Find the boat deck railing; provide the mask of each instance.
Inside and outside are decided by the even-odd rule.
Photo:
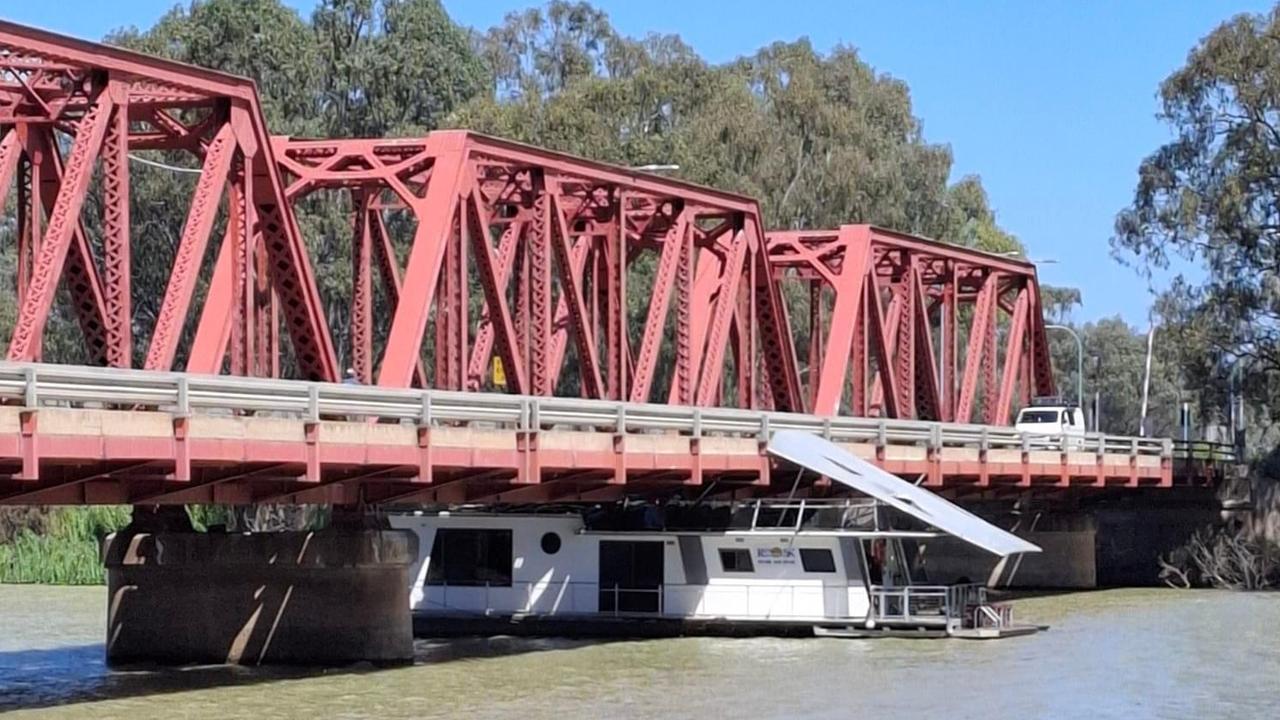
[[[906,625],[958,627],[1005,626],[1011,621],[1007,606],[995,607],[988,604],[986,587],[980,584],[960,584],[956,585],[922,585],[894,587],[872,586],[869,591],[871,608],[867,619],[881,625]]]
[[[790,530],[799,532],[807,527],[819,511],[853,511],[867,516],[869,527],[878,529],[879,503],[873,499],[833,499],[823,498],[819,499],[805,498],[791,500],[762,498],[752,501],[748,506],[752,511],[750,524],[746,531],[767,531]]]

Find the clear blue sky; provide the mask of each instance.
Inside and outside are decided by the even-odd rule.
[[[1237,13],[1265,11],[1270,5],[1254,0],[1083,2],[871,2],[740,0],[731,3],[712,0],[595,0],[622,32],[639,37],[650,32],[678,33],[711,62],[726,61],[772,42],[807,35],[820,50],[841,43],[852,45],[879,71],[906,80],[928,141],[950,144],[955,158],[954,175],[980,174],[1003,225],[1023,239],[1032,258],[1058,260],[1040,267],[1044,283],[1080,287],[1085,303],[1080,320],[1120,314],[1133,323],[1145,323],[1150,297],[1145,282],[1110,258],[1108,242],[1115,213],[1130,200],[1139,161],[1168,137],[1167,129],[1155,119],[1157,83],[1182,64],[1192,46],[1221,21]],[[6,0],[0,16],[83,37],[96,38],[125,24],[145,27],[175,2],[169,0],[23,2]],[[459,23],[487,29],[507,12],[537,4],[539,0],[444,0],[449,11]],[[312,0],[289,0],[308,13]]]

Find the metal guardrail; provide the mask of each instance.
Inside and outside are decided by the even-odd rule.
[[[883,586],[872,586],[869,591],[870,607],[868,618],[878,623],[938,623],[950,625],[968,621],[967,613],[975,613],[978,608],[988,607],[985,586],[978,584],[960,584],[956,585],[887,587]]]
[[[1238,454],[1237,447],[1231,444],[1206,441],[1188,440],[1174,440],[1172,449],[1174,458],[1195,461],[1214,463],[1232,463],[1237,462]]]
[[[845,417],[823,417],[805,414],[471,392],[384,388],[373,386],[91,367],[0,362],[0,401],[31,408],[62,407],[152,408],[176,414],[263,414],[292,417],[316,422],[331,418],[372,418],[420,425],[475,424],[529,431],[545,429],[587,429],[626,433],[677,433],[697,438],[713,436],[754,437],[764,443],[775,430],[802,430],[841,442],[948,447],[1097,453],[1172,458],[1172,440],[1095,434],[1066,437],[1028,435],[1007,427],[925,421]]]

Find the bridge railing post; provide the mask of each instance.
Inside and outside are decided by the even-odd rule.
[[[431,439],[431,428],[433,420],[432,397],[430,390],[423,390],[421,394],[421,404],[416,428],[419,460],[418,477],[419,482],[423,484],[429,484],[433,482],[432,444]]]
[[[189,379],[186,375],[178,376],[177,383],[176,415],[180,417],[188,417],[191,413]]]
[[[189,379],[185,374],[177,377],[177,392],[175,412],[172,419],[172,426],[174,445],[174,480],[181,482],[189,482],[192,478],[190,451],[188,440],[190,430],[191,412]]]
[[[417,424],[419,428],[429,428],[432,422],[432,397],[430,391],[424,390],[421,395],[421,405]]]
[[[28,367],[23,369],[24,385],[24,407],[30,410],[34,410],[38,408],[39,400],[37,370],[33,367]]]
[[[320,408],[319,385],[312,382],[308,387],[307,421],[313,423],[318,423],[320,419]]]

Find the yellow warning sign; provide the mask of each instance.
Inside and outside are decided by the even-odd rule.
[[[492,364],[492,383],[496,386],[501,387],[505,387],[507,383],[504,367],[500,357],[494,356]]]

